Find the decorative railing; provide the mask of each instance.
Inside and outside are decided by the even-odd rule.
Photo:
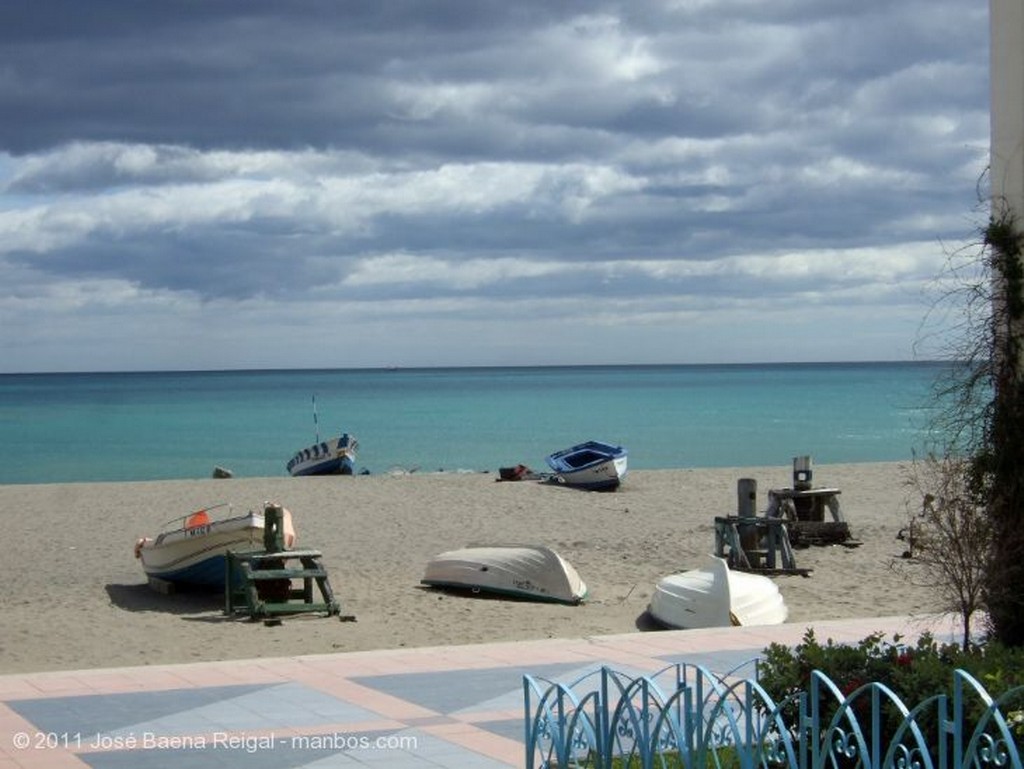
[[[867,683],[844,692],[822,672],[812,671],[806,689],[776,703],[758,683],[754,663],[750,663],[754,677],[738,676],[742,667],[719,676],[702,666],[677,664],[648,676],[631,676],[604,666],[567,685],[524,675],[526,769],[559,767],[729,769],[1022,769],[1021,752],[1024,747],[1024,685],[993,698],[975,678],[963,670],[952,671],[951,693],[938,694],[909,708],[893,691],[881,683]]]

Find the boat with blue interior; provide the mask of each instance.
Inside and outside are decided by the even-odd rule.
[[[554,471],[557,480],[567,485],[589,490],[601,491],[617,489],[627,474],[628,453],[624,447],[591,440],[551,454],[546,459],[548,466]]]

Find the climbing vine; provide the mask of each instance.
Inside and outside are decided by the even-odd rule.
[[[1021,260],[1022,236],[1012,216],[1007,214],[990,222],[986,230],[985,239],[994,287],[992,322],[992,402],[984,432],[984,448],[975,456],[975,479],[986,500],[994,534],[992,553],[986,573],[986,601],[993,633],[1001,642],[1014,646],[1024,646],[1024,595],[1018,587],[1024,583],[1024,431],[1024,373],[1022,369],[1021,350],[1024,339],[1024,267]]]
[[[1013,217],[1007,214],[990,222],[985,233],[985,243],[991,250],[992,268],[998,272],[1006,288],[1004,294],[1007,316],[1010,320],[1019,320],[1024,314],[1024,298],[1021,294],[1021,289],[1024,285],[1024,267],[1021,263],[1021,235],[1016,226]]]
[[[929,498],[941,502],[943,511],[979,511],[988,519],[987,538],[977,538],[957,570],[959,574],[974,574],[970,560],[982,565],[981,605],[987,610],[989,629],[994,638],[1010,646],[1024,646],[1024,562],[1024,334],[1024,269],[1021,230],[1006,205],[1000,207],[1004,214],[990,216],[987,225],[979,229],[980,241],[952,253],[939,283],[945,289],[931,310],[948,323],[943,328],[944,357],[950,364],[948,377],[938,383],[931,434],[935,440],[925,461],[917,461],[910,483],[926,504]],[[962,587],[955,582],[936,586],[938,594]],[[964,492],[954,500],[947,499],[949,488]],[[972,521],[962,516],[958,524]],[[918,525],[928,522],[919,516]]]

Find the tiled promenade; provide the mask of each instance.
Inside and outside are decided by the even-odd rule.
[[[720,673],[758,655],[770,643],[798,644],[807,626],[788,624],[772,627],[636,633],[617,636],[174,665],[27,674],[0,676],[0,768],[189,769],[208,766],[229,769],[329,769],[335,767],[437,767],[495,769],[524,765],[522,674],[530,673],[565,682],[603,665],[639,672],[653,672],[675,662],[701,663]],[[812,623],[819,641],[856,642],[872,632],[901,633],[911,640],[927,629],[943,640],[955,638],[951,620],[892,618]]]

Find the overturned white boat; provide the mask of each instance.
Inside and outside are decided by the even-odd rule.
[[[651,599],[648,611],[653,618],[666,627],[685,629],[716,627],[770,625],[784,623],[789,612],[776,584],[768,577],[730,570],[724,559],[710,556],[707,564],[702,568],[668,576],[658,582]]]
[[[553,550],[542,546],[510,545],[506,546],[474,546],[442,553],[428,561],[422,583],[434,587],[453,588],[577,605],[586,597],[587,587],[574,568]]]

